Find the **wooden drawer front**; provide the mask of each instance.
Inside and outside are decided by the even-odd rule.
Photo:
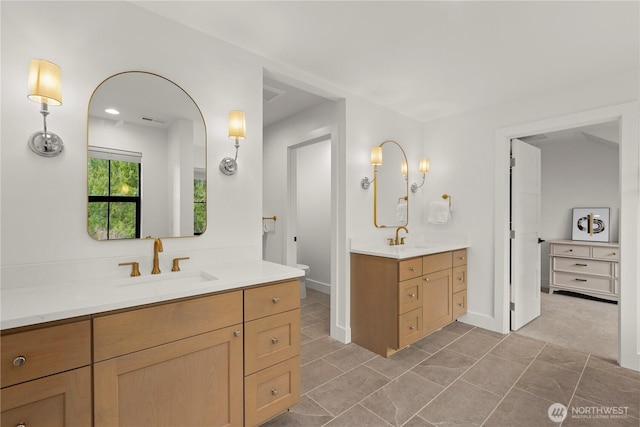
[[[462,249],[453,252],[453,267],[459,266],[468,264],[467,263],[467,249]]]
[[[1,386],[4,387],[79,367],[89,365],[91,361],[91,335],[90,320],[78,322],[0,336],[1,360]]]
[[[93,322],[94,332],[94,361],[99,361],[174,341],[236,324],[242,323],[242,291],[235,291],[226,293],[128,311],[94,318]]]
[[[423,262],[422,270],[424,275],[431,273],[451,268],[453,263],[453,259],[452,252],[446,252],[425,256],[422,258]]]
[[[614,260],[619,260],[620,254],[619,248],[603,247],[592,247],[592,254],[593,258],[605,259]]]
[[[606,278],[585,276],[575,274],[558,272],[553,272],[553,282],[551,286],[556,285],[561,285],[564,287],[572,287],[578,289],[576,292],[580,292],[580,290],[586,290],[606,293],[611,294],[615,293],[615,279],[610,279]]]
[[[300,354],[300,309],[290,311],[245,323],[245,375],[250,374]]]
[[[245,426],[249,427],[258,425],[293,406],[298,402],[300,394],[300,357],[295,357],[286,361],[253,374],[245,378]]]
[[[460,292],[454,293],[453,298],[453,319],[455,319],[467,312],[467,294],[465,290]]]
[[[614,276],[615,274],[614,263],[606,261],[588,260],[571,258],[553,257],[553,270],[559,270],[581,274],[590,274],[606,276]]]
[[[563,244],[552,244],[551,254],[556,255],[561,255],[581,257],[590,257],[590,247],[588,246],[577,245]]]
[[[467,279],[466,281],[467,273],[467,269],[466,265],[461,265],[463,266],[458,266],[453,268],[453,281],[452,285],[453,293],[460,292],[458,291],[466,290],[467,286]]]
[[[405,281],[399,283],[399,288],[398,303],[399,301],[398,313],[403,314],[411,310],[413,310],[422,306],[422,280],[420,276],[416,278]]]
[[[10,427],[22,425],[31,426],[64,427],[84,427],[92,425],[92,413],[91,366],[81,368],[50,376],[26,383],[2,389],[0,399],[2,403],[2,412],[0,420],[0,425]]]
[[[422,275],[422,258],[414,258],[412,259],[404,260],[399,262],[399,280],[402,281],[418,277]]]
[[[286,282],[245,290],[244,299],[244,315],[245,321],[254,320],[263,317],[295,309],[300,307],[300,284],[298,280]]]
[[[423,334],[423,317],[422,308],[419,308],[399,316],[398,349],[401,349],[421,338]]]

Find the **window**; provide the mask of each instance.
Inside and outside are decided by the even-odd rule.
[[[140,238],[141,197],[140,193],[141,167],[141,154],[128,152],[120,153],[121,150],[114,150],[90,147],[89,151],[88,172],[88,232],[95,240],[108,240],[117,239]]]
[[[206,229],[207,218],[206,207],[206,180],[205,171],[196,169],[194,180],[194,235],[201,235]]]

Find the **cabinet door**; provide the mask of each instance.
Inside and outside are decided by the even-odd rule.
[[[448,324],[453,320],[452,309],[452,269],[447,269],[430,274],[423,277],[423,325],[425,334],[430,333]]]
[[[241,426],[243,422],[243,362],[242,324],[183,339],[94,364],[94,395],[95,427],[156,426]]]
[[[4,426],[14,426],[23,425],[27,426],[70,427],[85,427],[91,425],[91,368],[89,366],[73,370],[5,388],[1,390],[2,411],[0,424]]]

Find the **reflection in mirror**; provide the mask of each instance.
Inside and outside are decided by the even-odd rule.
[[[88,190],[88,232],[96,240],[130,239],[148,236],[161,237],[184,237],[202,234],[206,228],[206,130],[203,116],[192,98],[182,88],[165,78],[149,72],[121,72],[103,81],[92,94],[88,110],[88,168],[87,172]]]
[[[407,159],[404,150],[397,142],[388,140],[381,143],[382,153],[382,161],[375,172],[374,189],[374,225],[379,228],[404,226],[408,226],[408,191],[407,168]]]

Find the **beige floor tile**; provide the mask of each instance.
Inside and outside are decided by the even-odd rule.
[[[539,354],[537,360],[553,364],[568,369],[579,372],[582,372],[586,364],[588,358],[588,354],[578,351],[547,344]]]
[[[316,360],[302,366],[301,369],[301,394],[304,394],[313,389],[335,378],[344,373],[343,371],[328,363],[323,359],[316,359]]]
[[[526,366],[510,360],[499,358],[490,354],[488,354],[462,376],[462,379],[479,387],[500,395],[504,395],[516,382],[520,376],[524,373]]]
[[[326,427],[389,427],[391,425],[366,409],[360,405],[356,405],[327,424]]]
[[[473,326],[457,321],[455,321],[442,328],[442,330],[458,334],[459,335],[463,335],[468,332],[475,328]]]
[[[640,381],[619,375],[610,374],[602,370],[586,367],[575,392],[576,397],[588,400],[604,406],[619,407],[628,407],[628,414],[635,418],[640,418]]]
[[[342,349],[334,352],[324,357],[327,362],[341,370],[346,371],[350,370],[376,357],[376,354],[356,344],[350,344]]]
[[[432,424],[425,420],[419,416],[415,415],[417,416],[412,417],[407,423],[405,423],[403,427],[436,427]]]
[[[303,396],[298,404],[293,407],[288,411],[262,425],[262,427],[321,427],[334,418],[325,410],[315,402],[308,398]]]
[[[460,338],[460,335],[443,329],[433,333],[411,345],[413,347],[432,354],[435,353],[450,344],[454,341]]]
[[[447,346],[447,350],[455,351],[456,352],[475,359],[479,359],[483,356],[495,346],[500,343],[502,339],[473,331],[470,331],[449,345]]]
[[[476,360],[455,352],[449,351],[446,348],[431,356],[413,368],[412,371],[420,376],[440,385],[444,387],[450,384],[463,374],[476,362]]]
[[[549,418],[548,411],[551,404],[549,401],[545,400],[521,390],[514,388],[508,393],[500,404],[486,421],[484,426],[489,427],[508,427],[512,426],[523,427],[530,427],[559,426]]]
[[[528,366],[535,358],[545,345],[544,342],[512,333],[504,339],[502,341],[498,346],[491,351],[491,354],[501,358],[515,361]]]
[[[408,347],[387,358],[380,356],[378,356],[365,364],[367,366],[373,369],[391,379],[398,377],[418,364],[427,358],[430,354],[411,347]]]
[[[343,348],[348,344],[344,344],[332,338],[327,336],[306,343],[301,346],[301,364],[303,365],[309,362],[322,357],[333,352]]]
[[[520,379],[516,383],[515,387],[528,392],[553,403],[561,403],[568,406],[580,377],[580,373],[541,361],[535,360],[527,369]]]
[[[597,369],[605,371],[609,373],[624,376],[633,379],[640,380],[640,371],[635,371],[621,367],[614,361],[609,360],[601,358],[591,355],[587,363],[587,366]]]

